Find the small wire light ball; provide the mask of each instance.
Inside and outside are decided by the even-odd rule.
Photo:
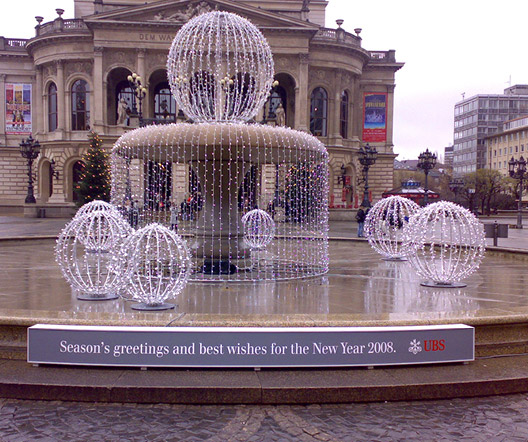
[[[265,38],[255,25],[235,14],[221,11],[214,11],[197,16],[182,27],[173,40],[167,62],[167,73],[171,90],[179,106],[187,116],[196,122],[245,122],[255,116],[266,100],[273,82],[274,66],[271,50]]]
[[[253,209],[245,214],[242,218],[245,230],[244,238],[246,243],[253,249],[258,250],[264,249],[273,239],[275,234],[275,223],[271,216],[266,211],[259,209]]]
[[[110,203],[100,200],[94,200],[88,203],[87,203],[80,207],[75,216],[75,218],[80,217],[86,214],[96,211],[113,211],[118,212],[117,207]]]
[[[113,270],[113,257],[131,231],[130,225],[124,221],[119,213],[109,210],[90,211],[73,218],[60,233],[56,247],[56,259],[64,277],[74,290],[78,292],[77,298],[81,300],[108,300],[117,298],[120,287],[118,276]]]
[[[152,223],[134,232],[123,245],[119,254],[117,268],[121,269],[122,278],[128,292],[132,297],[141,302],[130,307],[136,310],[165,310],[174,308],[174,304],[164,303],[167,299],[176,297],[185,287],[191,271],[191,262],[189,252],[185,241],[176,233],[158,223]]]
[[[482,223],[468,210],[456,204],[444,200],[427,206],[411,217],[406,229],[406,239],[414,252],[409,255],[409,261],[418,274],[427,280],[421,285],[436,287],[465,287],[466,284],[458,282],[477,270],[485,252],[485,237]]]
[[[369,243],[374,250],[388,260],[405,260],[409,252],[409,243],[405,241],[404,228],[408,223],[410,218],[421,208],[410,199],[398,196],[392,196],[380,200],[370,209],[365,222],[364,231]]]

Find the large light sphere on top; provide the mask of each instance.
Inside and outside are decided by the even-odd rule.
[[[407,245],[410,244],[404,240],[404,229],[412,215],[413,215],[419,210],[419,206],[415,203],[407,198],[396,196],[392,196],[380,200],[370,209],[366,219],[364,228],[365,234],[372,248],[387,259],[396,260],[403,260],[409,252]]]
[[[168,80],[173,94],[179,106],[187,116],[196,122],[245,122],[254,117],[267,99],[273,82],[274,68],[272,54],[268,43],[257,27],[245,19],[235,14],[221,11],[214,11],[197,16],[182,27],[173,40],[167,62]]]
[[[245,231],[244,238],[247,244],[252,248],[258,250],[265,248],[273,239],[275,234],[275,223],[271,216],[266,211],[259,209],[253,209],[245,214],[242,218],[242,223],[243,221]]]
[[[443,287],[465,286],[460,281],[477,270],[485,252],[485,237],[482,223],[468,210],[456,204],[444,200],[427,206],[412,216],[405,230],[408,243],[414,253],[409,254],[409,261],[419,275],[429,281],[422,284]]]
[[[176,297],[186,285],[191,269],[191,262],[189,252],[185,241],[176,233],[158,223],[152,223],[134,232],[123,245],[117,259],[117,266],[121,271],[122,282],[129,294],[142,304],[131,307],[141,310],[145,309],[160,310],[173,307],[173,305],[163,303],[166,299]]]

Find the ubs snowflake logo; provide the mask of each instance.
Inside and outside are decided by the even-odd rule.
[[[410,352],[414,354],[415,355],[420,352],[422,351],[421,342],[415,339],[410,342],[410,346],[408,350]]]

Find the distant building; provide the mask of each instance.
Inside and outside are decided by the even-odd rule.
[[[362,167],[359,161],[359,148],[367,142],[378,150],[377,161],[369,172],[369,184],[373,199],[377,200],[393,181],[393,129],[395,74],[404,64],[396,61],[395,50],[373,51],[363,48],[359,27],[353,33],[345,32],[339,19],[337,29],[325,27],[326,0],[244,0],[74,0],[75,16],[67,19],[62,17],[64,10],[56,9],[58,16],[45,21],[38,15],[34,38],[26,39],[0,37],[0,208],[22,211],[27,187],[27,166],[19,151],[19,143],[31,134],[43,147],[34,165],[36,203],[46,208],[47,216],[56,208],[74,207],[76,196],[75,189],[83,166],[82,157],[88,146],[87,136],[91,128],[101,136],[104,148],[109,149],[120,136],[138,125],[138,118],[128,118],[136,106],[136,97],[126,78],[134,72],[140,75],[147,90],[142,106],[143,122],[179,122],[186,119],[178,107],[167,81],[166,61],[171,42],[182,25],[198,14],[216,9],[235,13],[247,18],[261,30],[269,42],[274,56],[276,86],[256,119],[259,123],[277,125],[276,107],[281,103],[285,111],[283,125],[311,133],[324,143],[329,153],[329,204],[331,208],[352,210],[363,195]],[[195,188],[191,164],[171,162],[169,179],[159,171],[153,181],[164,181],[165,191],[157,196],[147,191],[137,204],[180,204]],[[255,179],[260,184],[262,201],[274,198],[277,172],[273,166],[260,169]],[[139,170],[153,170],[155,163],[146,161]],[[287,173],[285,164],[277,173]]]
[[[503,124],[501,130],[497,133],[490,136],[486,139],[487,143],[487,167],[494,170],[498,170],[502,174],[508,176],[508,162],[511,158],[518,159],[522,156],[526,159],[528,152],[528,115],[522,117],[507,121]]]
[[[486,137],[498,133],[502,123],[528,114],[528,85],[515,85],[504,90],[504,95],[487,95],[481,94],[468,98],[456,103],[454,110],[454,138],[453,161],[453,176],[460,176],[485,167],[487,163],[486,150]]]
[[[450,146],[446,146],[444,149],[444,166],[447,168],[453,168],[453,161],[454,147],[455,146],[451,145]]]

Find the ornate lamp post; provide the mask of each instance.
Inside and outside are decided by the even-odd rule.
[[[423,170],[425,177],[425,182],[424,189],[425,193],[424,198],[424,205],[428,205],[428,177],[429,171],[435,167],[437,158],[435,154],[426,149],[426,151],[421,153],[418,158],[418,162],[417,167]]]
[[[20,152],[23,157],[27,160],[28,174],[28,188],[25,203],[36,203],[34,195],[32,167],[33,162],[37,157],[40,153],[40,145],[38,141],[33,139],[31,135],[20,143]]]
[[[455,198],[455,202],[458,202],[458,195],[459,191],[463,188],[464,184],[464,180],[460,178],[456,178],[449,182],[449,188],[454,194]]]
[[[522,229],[522,201],[523,185],[523,181],[525,177],[526,171],[526,160],[521,156],[517,161],[512,157],[508,163],[509,169],[509,175],[513,178],[519,180],[519,198],[518,202],[517,225],[517,229]]]
[[[371,148],[368,142],[364,147],[360,147],[359,152],[359,161],[363,167],[364,185],[364,193],[363,197],[362,206],[367,208],[371,207],[371,204],[369,198],[368,173],[370,167],[376,162],[377,156],[377,151],[375,147]]]
[[[137,73],[133,73],[127,77],[127,79],[137,99],[139,104],[138,109],[136,109],[135,105],[135,101],[133,104],[133,108],[132,112],[137,114],[139,118],[140,124],[141,126],[142,118],[142,100],[145,98],[147,90],[142,84],[142,79]]]

